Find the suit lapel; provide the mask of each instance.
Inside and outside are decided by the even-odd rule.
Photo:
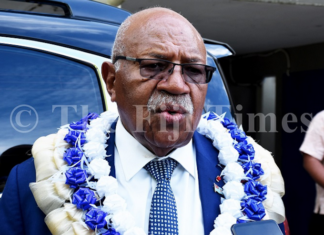
[[[221,198],[219,194],[215,193],[213,187],[214,183],[221,187],[224,185],[223,181],[216,183],[216,177],[221,175],[221,168],[217,166],[219,162],[218,161],[218,150],[214,148],[210,140],[196,132],[195,131],[193,138],[195,146],[196,152],[197,165],[200,197],[202,206],[205,235],[207,235],[213,230],[213,226],[215,218],[220,214],[220,210],[219,206],[221,202]]]
[[[112,123],[110,130],[110,135],[108,140],[107,141],[108,147],[106,148],[107,152],[106,153],[109,157],[106,158],[111,168],[110,171],[110,176],[115,177],[116,177],[115,164],[115,160],[114,156],[115,150],[114,152],[115,146],[115,132],[116,130],[117,118],[114,123]]]

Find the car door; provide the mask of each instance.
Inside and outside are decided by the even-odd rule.
[[[73,49],[46,43],[23,39],[0,37],[0,103],[1,109],[0,121],[1,125],[0,134],[0,193],[12,167],[31,156],[30,150],[32,145],[37,138],[56,132],[58,127],[79,119],[89,112],[100,113],[108,109],[114,109],[115,105],[111,104],[103,82],[99,71],[102,63],[106,58]]]

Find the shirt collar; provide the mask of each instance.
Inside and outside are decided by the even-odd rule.
[[[120,157],[123,170],[125,175],[125,179],[128,181],[138,172],[149,162],[157,157],[137,141],[132,135],[127,132],[119,118],[117,122],[116,131],[116,145],[118,153]],[[194,150],[191,139],[188,144],[175,150],[170,154],[165,157],[170,157],[174,159],[187,171],[195,178],[195,170],[196,164]]]

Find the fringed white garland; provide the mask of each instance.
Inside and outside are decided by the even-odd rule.
[[[217,114],[208,112],[202,116],[198,126],[197,131],[213,141],[213,146],[219,150],[218,158],[221,165],[225,166],[221,174],[225,183],[225,184],[221,190],[224,196],[221,203],[220,208],[221,212],[214,222],[214,229],[209,235],[232,235],[231,230],[231,226],[237,223],[237,219],[249,221],[254,221],[245,215],[244,215],[241,208],[241,200],[248,198],[248,197],[244,191],[244,187],[241,181],[244,180],[249,180],[244,170],[239,162],[239,153],[233,146],[238,142],[230,136],[229,130],[224,127],[222,123],[224,119],[225,114],[218,116]],[[209,119],[210,115],[212,118]]]
[[[88,130],[84,132],[86,138],[86,142],[82,147],[79,140],[78,143],[78,147],[85,152],[81,162],[81,168],[86,170],[89,175],[90,175],[83,187],[91,188],[98,197],[98,201],[104,198],[103,205],[99,206],[91,205],[92,207],[97,208],[108,214],[105,219],[109,225],[122,235],[145,235],[145,233],[142,229],[135,226],[134,218],[126,208],[126,203],[124,199],[117,194],[118,184],[117,180],[113,177],[109,176],[110,172],[110,167],[108,163],[105,159],[107,157],[106,152],[107,145],[106,142],[109,137],[111,124],[115,121],[118,116],[116,113],[110,112],[104,112],[97,118],[90,121],[90,125],[87,125]],[[107,233],[106,229],[102,228],[95,231],[97,235]],[[92,176],[99,181],[96,182],[88,181]],[[82,218],[82,224],[87,228],[88,228],[84,221],[84,215]],[[67,125],[62,128],[69,128]]]
[[[84,184],[78,186],[90,188],[95,192],[98,201],[104,198],[103,205],[99,206],[91,205],[92,207],[97,208],[108,214],[105,219],[109,225],[122,235],[145,235],[145,232],[140,228],[136,227],[133,216],[128,212],[125,200],[117,194],[118,182],[114,177],[109,176],[110,171],[110,167],[106,159],[106,142],[109,137],[109,130],[112,124],[116,119],[118,115],[108,111],[101,114],[98,118],[91,120],[87,131],[80,131],[85,133],[86,142],[82,147],[78,138],[77,146],[85,152],[81,161],[81,168],[85,170],[89,176]],[[233,146],[233,140],[227,130],[221,123],[222,118],[214,115],[214,120],[207,121],[206,116],[210,114],[204,114],[196,131],[202,134],[213,140],[213,144],[219,151],[219,162],[226,167],[221,173],[226,184],[223,188],[223,193],[225,197],[220,206],[221,214],[216,218],[214,226],[216,228],[209,234],[214,235],[231,235],[230,228],[232,224],[236,223],[237,218],[249,220],[241,211],[241,207],[240,200],[246,197],[241,180],[247,178],[243,171],[241,165],[237,163],[239,154]],[[83,225],[85,229],[89,230],[88,226],[84,223],[85,213],[79,216],[77,222],[75,218],[71,228],[64,234],[78,234],[75,230],[80,230],[80,226],[75,223],[76,222]],[[64,174],[70,167],[64,164],[57,173],[56,173],[49,179],[52,183],[65,181]],[[61,146],[56,146],[60,151],[69,149],[72,146],[68,146],[61,140],[59,140]],[[102,228],[94,231],[96,235],[108,233],[106,229]],[[38,205],[42,204],[42,198],[37,198],[38,192],[33,192]],[[67,131],[62,131],[70,128],[68,125],[61,127],[61,133]],[[96,182],[88,181],[93,177],[99,180]],[[52,214],[53,208],[48,210],[45,209],[47,215],[50,211]],[[36,171],[38,168],[35,160]],[[69,202],[73,203],[71,197]]]

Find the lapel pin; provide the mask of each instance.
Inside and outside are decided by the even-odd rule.
[[[221,177],[219,176],[218,177],[217,175],[216,180],[218,183],[221,179]]]
[[[222,195],[223,195],[223,189],[222,188],[218,186],[214,183],[214,191],[219,194]]]

